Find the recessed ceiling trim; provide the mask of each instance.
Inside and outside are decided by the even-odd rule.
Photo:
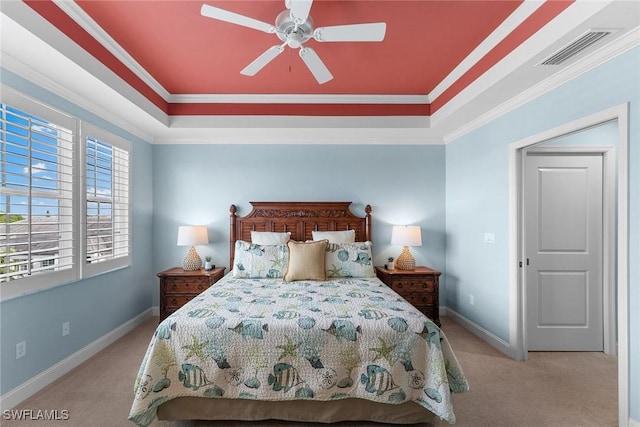
[[[99,43],[127,67],[139,78],[167,102],[170,93],[156,80],[110,36],[73,0],[52,0],[58,7],[93,37]]]
[[[444,135],[445,144],[449,143],[514,110],[551,91],[575,79],[620,55],[640,46],[640,27],[636,27],[596,52],[581,59],[564,68],[547,79],[521,93],[461,126],[451,133]],[[431,117],[437,120],[439,111]]]
[[[427,105],[430,101],[428,95],[339,95],[335,94],[329,95],[318,94],[310,95],[282,94],[233,94],[215,95],[188,94],[184,95],[169,95],[168,103],[219,103],[230,104],[234,103],[243,104],[253,103],[264,104],[378,104],[406,104]]]
[[[427,96],[432,101],[442,94],[453,84],[474,66],[481,59],[507,37],[513,31],[531,16],[540,7],[545,3],[538,0],[526,0],[503,22],[481,43],[442,80]]]

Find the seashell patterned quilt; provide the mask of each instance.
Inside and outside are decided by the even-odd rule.
[[[357,398],[392,404],[414,401],[449,423],[455,422],[451,394],[468,391],[468,383],[444,333],[424,315],[376,278],[338,278],[326,281],[285,282],[281,279],[249,279],[228,275],[160,323],[150,343],[135,382],[135,396],[128,419],[142,427],[155,420],[158,405],[175,398],[188,396],[218,398],[272,400],[277,401],[302,399],[325,401],[349,398]]]

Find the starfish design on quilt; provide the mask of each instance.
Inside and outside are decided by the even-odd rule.
[[[296,345],[286,334],[285,337],[287,341],[287,345],[277,345],[276,348],[282,349],[282,352],[278,359],[281,360],[289,354],[292,358],[297,358],[297,349],[301,346],[302,342],[298,342]]]
[[[378,359],[383,358],[391,365],[393,364],[393,360],[392,353],[398,345],[389,346],[382,338],[378,337],[382,347],[368,349],[376,353],[375,359],[374,357],[373,362],[376,362]]]
[[[329,277],[337,277],[342,275],[342,269],[334,264],[332,264],[332,268],[327,270],[328,276]]]
[[[182,346],[182,350],[188,350],[187,356],[186,354],[185,359],[186,360],[193,356],[197,356],[202,361],[205,359],[203,351],[204,347],[208,344],[208,341],[200,342],[198,338],[194,335],[192,335],[193,344]]]

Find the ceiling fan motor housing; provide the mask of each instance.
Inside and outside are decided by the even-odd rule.
[[[275,22],[276,32],[277,36],[291,48],[298,48],[305,42],[311,38],[313,33],[313,21],[310,15],[303,24],[296,24],[292,18],[289,10],[285,10],[278,15]]]

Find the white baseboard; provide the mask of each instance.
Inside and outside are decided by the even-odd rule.
[[[152,308],[151,306],[152,314],[152,315],[158,317],[160,313],[160,309],[159,306],[153,306]]]
[[[131,319],[64,359],[22,384],[1,396],[0,397],[0,411],[13,408],[34,394],[75,368],[141,324],[153,315],[153,309],[149,308],[135,317]]]
[[[512,359],[517,359],[515,350],[510,345],[510,344],[472,321],[453,310],[447,307],[445,310],[440,310],[441,315],[444,311],[445,315],[452,318],[463,327],[475,335]]]
[[[640,421],[636,420],[632,418],[629,418],[629,427],[640,427]]]

